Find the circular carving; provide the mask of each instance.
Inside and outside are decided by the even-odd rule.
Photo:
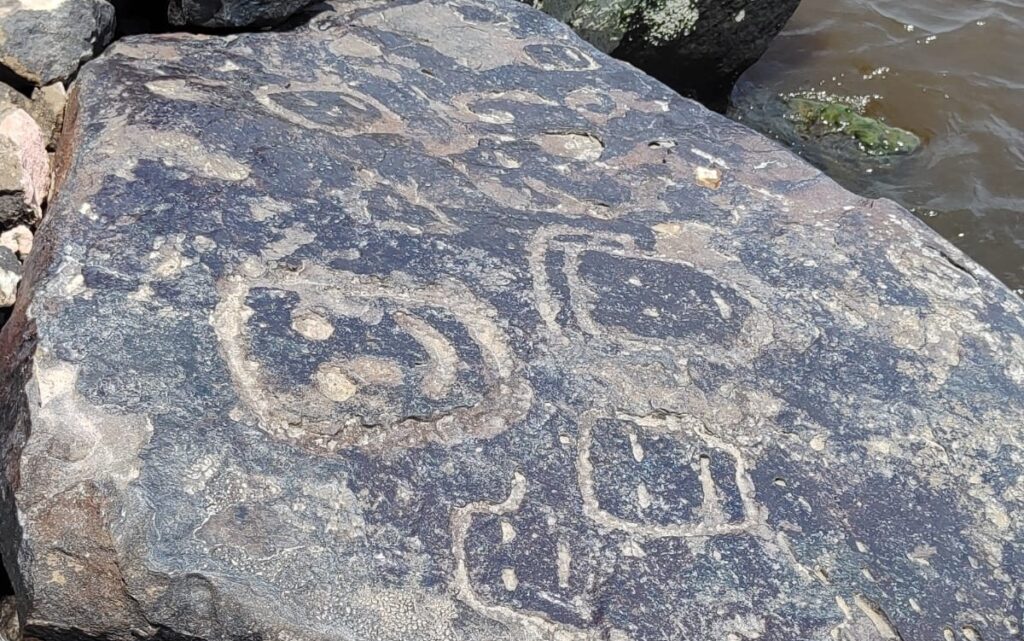
[[[298,272],[285,269],[263,269],[252,265],[220,283],[221,300],[214,314],[214,328],[242,405],[263,430],[277,437],[326,452],[353,447],[379,449],[412,447],[432,442],[448,444],[474,438],[489,438],[501,433],[524,416],[532,401],[532,388],[519,376],[505,333],[496,322],[497,312],[455,281],[425,285],[395,276],[385,278],[364,276],[310,265]],[[290,313],[291,323],[280,321]]]

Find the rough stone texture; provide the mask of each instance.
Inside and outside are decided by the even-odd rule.
[[[42,132],[34,119],[21,109],[8,108],[0,111],[0,230],[6,230],[22,222],[33,223],[38,221],[50,187],[50,164]]]
[[[54,150],[57,142],[62,124],[64,108],[66,103],[66,92],[63,84],[58,82],[44,87],[35,87],[28,96],[7,85],[0,83],[0,110],[12,107],[23,109],[36,120],[46,140],[47,149]]]
[[[179,35],[128,39],[82,69],[62,140],[61,186],[39,233],[15,313],[0,335],[0,407],[5,433],[0,540],[28,636],[49,639],[324,639],[389,641],[932,640],[1019,640],[1022,584],[1024,303],[900,207],[853,196],[779,146],[690,102],[578,40],[566,27],[523,5],[463,0],[348,5],[299,32],[218,37]]]
[[[66,81],[76,73],[80,65],[108,44],[114,32],[114,8],[105,0],[0,0],[0,63],[25,80],[37,86],[47,85],[57,81]]]
[[[32,231],[27,227],[22,224],[0,234],[0,247],[6,247],[23,259],[31,252],[34,238]]]
[[[62,83],[58,82],[42,87],[38,87],[34,89],[26,111],[36,120],[44,135],[47,145],[47,149],[52,150],[56,149],[63,122],[63,118],[67,97],[66,91]]]
[[[318,1],[316,0],[169,0],[168,17],[171,23],[180,26],[189,25],[210,28],[234,28],[259,26],[277,23],[291,16],[303,8]]]
[[[686,95],[723,109],[731,87],[743,72],[757,60],[799,5],[799,0],[533,0],[535,6],[571,25],[580,35],[603,51],[629,61]]]
[[[14,304],[16,296],[18,284],[21,278],[21,263],[13,251],[6,247],[0,245],[0,308],[10,307]]]

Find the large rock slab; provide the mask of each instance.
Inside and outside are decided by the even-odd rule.
[[[77,71],[80,65],[105,47],[113,36],[115,23],[113,6],[105,0],[0,0],[0,63],[29,83],[40,86],[70,79]]]
[[[648,641],[667,639],[1010,640],[1021,635],[1024,305],[1006,288],[896,205],[857,198],[772,142],[685,99],[584,44],[564,26],[520,4],[464,0],[343,5],[297,32],[227,37],[168,35],[126,39],[83,69],[71,98],[57,196],[37,236],[14,314],[0,336],[0,411],[3,418],[2,552],[26,638]]]
[[[571,25],[577,33],[603,51],[630,62],[688,96],[724,110],[730,90],[743,71],[757,61],[797,8],[799,0],[532,0],[535,6]]]

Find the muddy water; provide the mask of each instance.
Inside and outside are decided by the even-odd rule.
[[[853,191],[874,197],[885,196],[900,202],[1016,290],[1024,294],[1024,0],[806,0],[760,62],[743,75],[733,94],[734,103],[760,104],[776,95],[812,90],[867,101],[867,112],[918,134],[926,143],[912,155],[885,162],[842,162],[812,145],[800,151]],[[772,129],[754,117],[746,119],[755,128]]]

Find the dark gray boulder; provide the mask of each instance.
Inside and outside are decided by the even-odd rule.
[[[184,26],[188,25],[209,28],[236,28],[265,26],[279,22],[291,16],[301,9],[318,1],[316,0],[170,0],[168,8],[168,19],[172,25]]]
[[[0,63],[23,80],[36,86],[47,85],[73,77],[80,65],[100,51],[108,44],[114,33],[115,22],[113,6],[105,0],[0,0]]]
[[[514,2],[426,1],[344,4],[296,32],[227,37],[168,35],[124,39],[83,69],[70,99],[54,201],[36,238],[14,314],[0,335],[0,415],[3,427],[0,542],[12,589],[0,612],[16,603],[25,639],[318,639],[391,641],[924,640],[1008,641],[1021,635],[1024,304],[991,276],[894,204],[855,197],[778,145],[679,96],[632,68],[595,51],[554,20]]]
[[[799,5],[798,0],[534,0],[533,5],[571,25],[577,33],[601,50],[631,63],[651,74],[685,95],[698,99],[721,110],[725,108],[730,89],[742,73],[757,61]]]

